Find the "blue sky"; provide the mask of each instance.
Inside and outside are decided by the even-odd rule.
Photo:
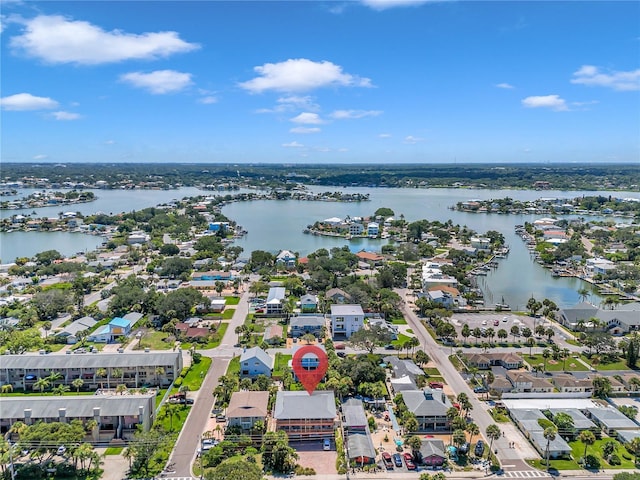
[[[555,1],[515,2],[369,0],[360,2],[88,1],[1,1],[1,155],[5,162],[383,163],[520,162],[640,162],[640,2]]]

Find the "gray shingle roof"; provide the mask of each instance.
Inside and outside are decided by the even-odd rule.
[[[262,363],[272,369],[274,364],[274,359],[262,349],[258,347],[254,347],[244,351],[240,358],[241,363],[251,359],[256,358]]]
[[[614,408],[605,407],[607,408],[591,408],[587,409],[592,418],[596,419],[603,425],[611,429],[626,429],[624,430],[638,429],[639,425]]]
[[[342,410],[345,420],[343,425],[347,428],[360,428],[368,426],[368,422],[362,401],[357,399],[350,399],[342,405]]]
[[[37,355],[32,354],[16,355],[1,355],[0,360],[0,369],[44,369],[83,368],[129,367],[142,366],[173,365],[176,361],[181,352],[154,352],[132,353],[90,353],[70,356],[61,354]]]
[[[153,398],[156,394],[146,395],[115,395],[69,396],[57,397],[47,396],[43,397],[35,396],[29,396],[27,401],[20,397],[8,397],[0,399],[0,410],[3,418],[9,419],[24,418],[24,409],[31,409],[33,419],[44,418],[59,418],[59,409],[66,408],[66,418],[93,417],[93,409],[99,407],[101,416],[138,415],[140,406],[146,406],[149,398]]]
[[[306,419],[334,419],[336,416],[336,409],[334,391],[314,391],[311,396],[305,391],[278,391],[276,395],[276,399],[273,416],[278,420]]]
[[[446,410],[452,406],[445,394],[439,390],[434,390],[426,389],[423,391],[406,391],[402,392],[403,399],[409,411],[413,413],[418,417],[423,417],[446,416]]]
[[[326,319],[322,316],[303,315],[290,318],[290,323],[291,327],[305,327],[303,326],[317,327],[321,328],[321,327],[326,325]]]
[[[359,433],[350,433],[347,437],[349,455],[350,459],[361,457],[376,458],[376,451],[371,438],[369,434]]]
[[[269,392],[265,391],[239,391],[232,394],[227,411],[227,418],[248,417],[266,417],[268,412],[268,406]]]

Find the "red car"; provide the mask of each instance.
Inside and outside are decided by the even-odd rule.
[[[387,452],[382,452],[382,456],[383,462],[387,470],[393,470],[394,467],[391,455]]]
[[[413,456],[409,453],[407,452],[403,454],[405,461],[406,466],[408,470],[415,470],[416,466],[413,460]]]

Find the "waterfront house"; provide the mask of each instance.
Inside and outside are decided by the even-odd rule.
[[[290,333],[293,338],[297,338],[309,333],[314,335],[319,338],[322,336],[322,330],[326,325],[326,319],[322,316],[306,315],[291,317],[290,320]]]
[[[295,268],[296,264],[296,255],[288,250],[281,250],[276,257],[275,261],[276,265],[283,268],[290,269]]]
[[[483,237],[471,237],[470,240],[470,244],[472,248],[475,248],[479,250],[489,250],[491,246],[491,241],[489,238]]]
[[[285,299],[285,287],[271,287],[268,292],[268,295],[266,301],[266,315],[276,315],[282,313]]]
[[[364,227],[362,223],[361,223],[351,222],[353,223],[349,223],[348,228],[349,226],[349,235],[356,236],[360,236],[362,235],[364,231]]]
[[[251,429],[258,421],[262,421],[266,426],[266,420],[268,413],[268,409],[269,391],[248,391],[239,391],[232,394],[226,413],[229,427],[238,426],[245,430]]]
[[[357,304],[335,304],[331,306],[331,323],[332,333],[334,337],[343,337],[350,338],[353,333],[363,328],[364,322],[364,313],[361,306]]]
[[[377,236],[380,232],[380,228],[378,223],[376,222],[371,222],[367,224],[367,235],[371,237],[373,237]]]
[[[270,378],[274,364],[274,359],[262,349],[258,347],[254,347],[244,351],[240,358],[240,377],[256,377],[260,375],[264,375]]]
[[[634,302],[618,306],[616,309],[601,309],[587,302],[582,302],[573,307],[560,310],[558,317],[559,322],[565,326],[573,330],[577,330],[582,326],[586,328],[591,325],[590,318],[597,318],[600,323],[600,328],[614,335],[622,335],[640,329],[640,302]]]
[[[333,435],[337,420],[337,413],[334,392],[330,390],[321,391],[317,390],[310,395],[305,391],[285,391],[279,390],[276,394],[276,399],[273,414],[277,430],[284,430],[288,435],[290,441],[302,438],[327,438]]]
[[[369,266],[376,266],[381,265],[384,260],[384,257],[374,252],[369,252],[362,250],[355,254],[360,260],[364,262]]]
[[[419,425],[418,429],[420,432],[448,430],[450,426],[449,420],[446,415],[447,411],[452,405],[448,398],[442,390],[428,388],[423,390],[405,391],[402,392],[402,397],[408,410],[415,415]]]

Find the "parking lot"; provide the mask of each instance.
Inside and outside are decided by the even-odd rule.
[[[317,475],[337,474],[336,467],[337,453],[334,439],[331,439],[331,450],[327,451],[323,450],[322,440],[312,441],[290,442],[290,446],[296,450],[299,456],[297,463],[304,467],[309,467],[314,469]]]
[[[501,329],[505,329],[509,335],[507,340],[511,342],[513,338],[510,332],[513,326],[517,326],[521,330],[525,327],[529,327],[533,332],[535,328],[541,322],[548,324],[544,319],[533,318],[525,315],[516,315],[509,312],[492,312],[490,313],[456,313],[451,318],[451,322],[457,330],[458,338],[462,338],[461,331],[464,324],[467,324],[471,330],[478,328],[491,328],[496,332]],[[473,343],[476,340],[471,336],[468,341]],[[496,335],[494,341],[498,340]]]

